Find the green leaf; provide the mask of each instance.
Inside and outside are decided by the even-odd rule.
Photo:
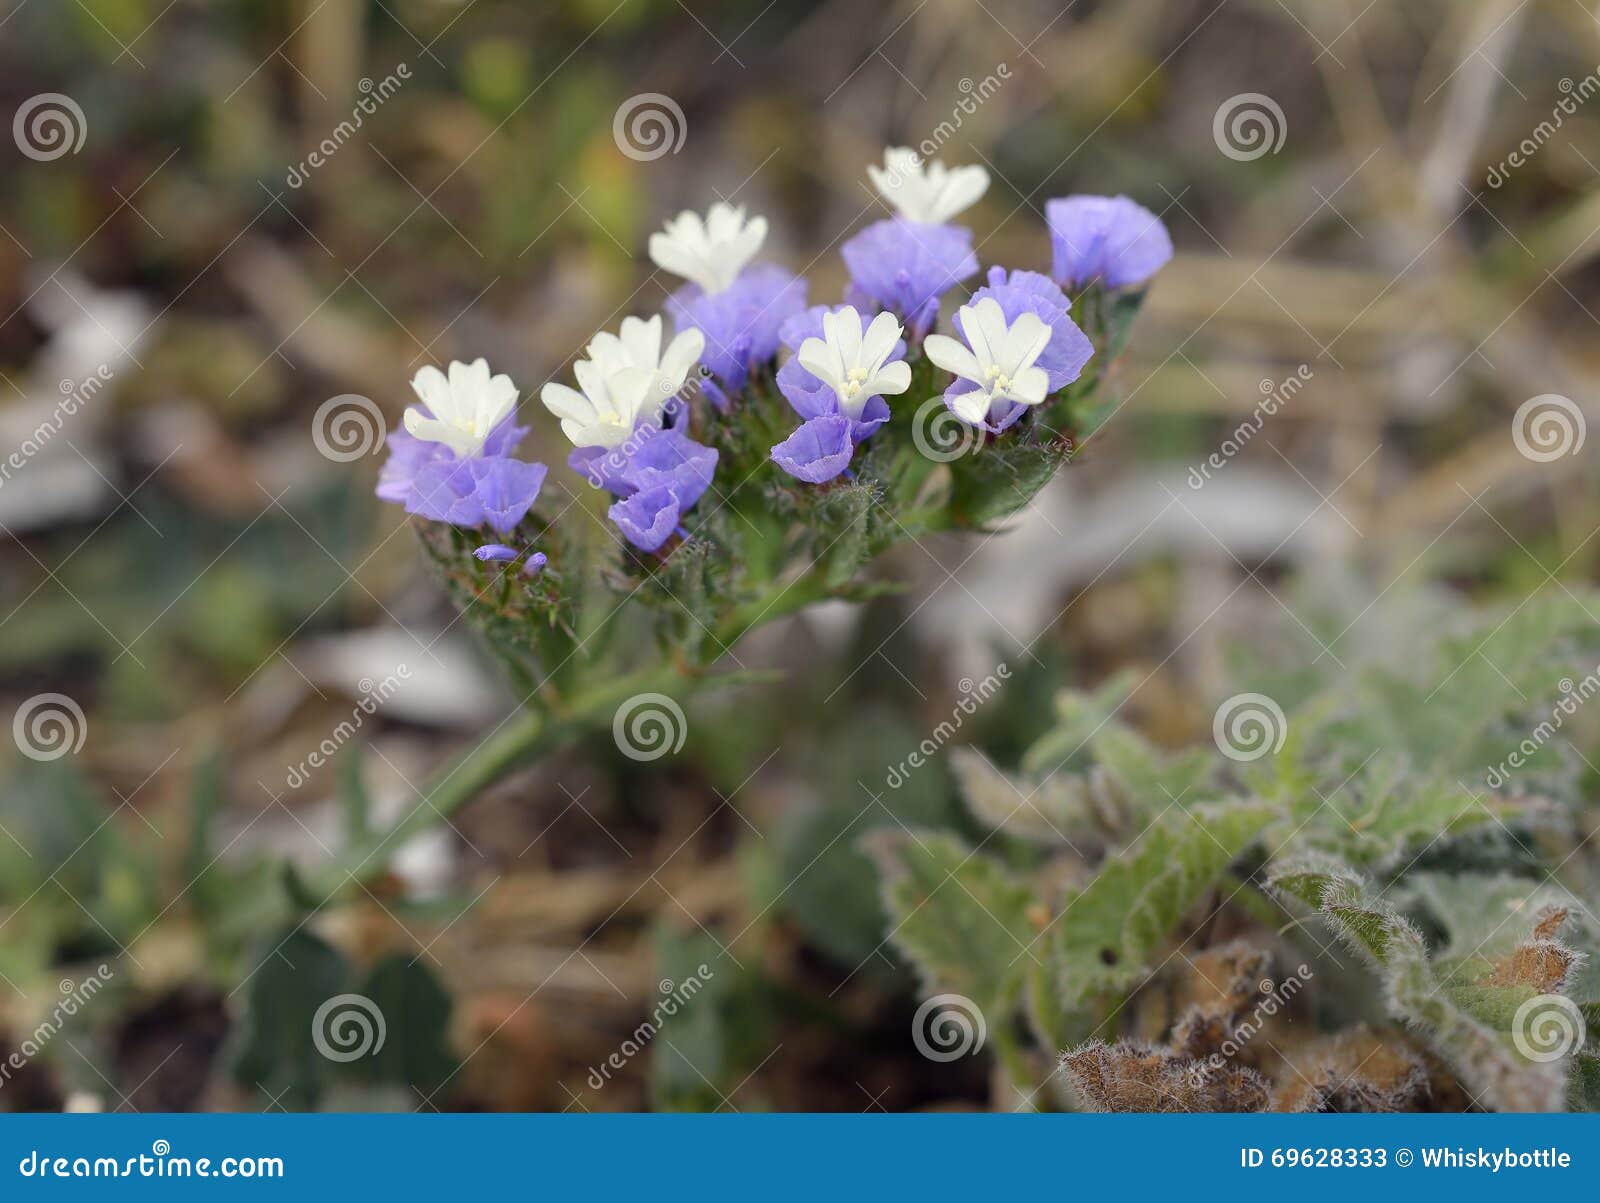
[[[452,1006],[450,997],[433,972],[416,956],[397,953],[375,964],[356,992],[370,1000],[384,1021],[385,1040],[368,1055],[348,1063],[356,1075],[367,1080],[413,1086],[425,1096],[431,1096],[446,1084],[458,1065],[448,1048],[447,1035]]]
[[[249,980],[244,1016],[230,1060],[232,1077],[243,1086],[257,1088],[294,1106],[309,1107],[317,1101],[329,1083],[335,1064],[319,1051],[314,1039],[314,1021],[319,1007],[342,992],[351,970],[347,961],[336,949],[303,929],[268,936],[257,949],[256,970]]]
[[[1030,964],[1043,962],[1048,947],[1027,917],[1035,899],[1031,887],[1011,877],[1003,866],[944,833],[884,828],[865,837],[861,843],[880,869],[884,907],[890,917],[889,938],[917,969],[924,995],[957,992],[973,1000],[984,1012],[996,1011],[1012,982],[1019,982]]]
[[[1559,1111],[1567,1095],[1571,1057],[1536,1063],[1518,1049],[1510,1028],[1519,1007],[1536,993],[1525,985],[1496,986],[1488,978],[1460,974],[1461,965],[1432,959],[1420,930],[1390,904],[1370,894],[1358,875],[1326,863],[1290,867],[1272,877],[1273,887],[1310,903],[1338,935],[1371,962],[1384,984],[1389,1011],[1406,1022],[1448,1063],[1475,1099],[1490,1107],[1515,1111]],[[1458,933],[1477,935],[1486,927],[1487,911],[1474,916],[1452,909]]]
[[[960,524],[970,528],[983,528],[1024,508],[1067,460],[1066,448],[1056,443],[1032,444],[1013,439],[994,442],[969,455],[962,456],[950,464],[952,480],[951,507]]]
[[[1270,808],[1256,803],[1178,809],[1137,838],[1131,847],[1106,861],[1086,888],[1070,898],[1053,921],[1056,960],[1066,1006],[1083,1006],[1093,998],[1121,1002],[1120,996],[1142,984],[1181,921],[1221,879],[1228,866],[1249,847],[1274,816]]]

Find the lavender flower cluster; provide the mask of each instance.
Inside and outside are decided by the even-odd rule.
[[[1051,274],[995,267],[952,317],[953,336],[933,332],[944,296],[980,271],[970,230],[951,221],[984,194],[990,181],[983,167],[926,163],[906,148],[892,148],[868,176],[896,214],[856,233],[840,249],[851,279],[840,304],[807,306],[807,282],[774,264],[753,262],[768,233],[765,219],[725,203],[675,217],[648,240],[651,261],[686,281],[665,303],[675,334],[666,342],[662,316],[624,318],[619,333],[598,332],[572,370],[577,387],[548,382],[539,396],[573,446],[567,465],[615,498],[607,514],[629,544],[654,554],[684,532],[683,519],[712,485],[720,452],[689,437],[692,393],[703,392],[717,420],[728,419],[756,375],[769,371],[781,348],[788,352],[774,382],[800,421],[770,452],[771,461],[795,480],[819,486],[847,474],[857,448],[890,420],[889,398],[907,392],[918,356],[949,375],[943,402],[960,421],[998,436],[1079,377],[1094,352],[1065,290],[1140,286],[1172,257],[1172,242],[1160,218],[1126,197],[1075,196],[1048,201],[1046,213],[1053,253]],[[482,361],[419,370],[412,384],[420,403],[406,410],[403,431],[392,432],[377,495],[425,519],[508,536],[536,501],[548,469],[513,455],[529,428],[515,425],[516,388]],[[482,560],[523,563],[529,575],[544,567],[546,556],[488,542],[474,553]]]

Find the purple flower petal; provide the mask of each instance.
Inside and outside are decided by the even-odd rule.
[[[771,457],[785,472],[807,483],[819,484],[833,479],[846,469],[854,453],[850,420],[841,416],[823,416],[806,421],[789,437],[771,449]]]
[[[633,495],[612,505],[607,513],[631,544],[645,552],[655,552],[670,538],[678,524],[681,510],[671,489],[665,486],[659,486]]]
[[[624,496],[636,490],[626,483],[628,459],[625,446],[616,448],[592,447],[577,448],[570,453],[567,462],[570,469],[581,476],[591,485],[602,488],[618,496]]]
[[[1152,276],[1173,257],[1171,237],[1159,217],[1125,196],[1110,197],[1079,195],[1047,201],[1045,212],[1053,246],[1052,276],[1066,287],[1078,287],[1098,280],[1113,289],[1140,284]]]
[[[971,246],[971,231],[961,226],[914,224],[898,218],[873,223],[847,241],[840,250],[853,279],[847,298],[865,313],[887,308],[914,328],[937,309],[938,299],[954,285],[978,272],[978,263]]]
[[[539,463],[529,463],[505,457],[488,457],[468,461],[475,484],[476,498],[489,525],[496,531],[503,534],[513,529],[524,517],[538,496],[547,472],[546,465]]]
[[[666,308],[679,332],[693,327],[705,334],[706,346],[701,361],[721,387],[713,395],[709,381],[704,387],[721,409],[727,404],[727,394],[741,390],[751,368],[774,358],[779,344],[779,332],[787,320],[804,308],[808,282],[774,265],[758,265],[744,270],[730,287],[709,297],[696,285],[688,284],[667,299]]]
[[[695,442],[676,430],[656,431],[645,439],[631,453],[624,479],[635,491],[646,492],[658,487],[671,489],[681,511],[689,510],[710,486],[719,457],[718,451]]]
[[[475,481],[468,461],[450,457],[428,461],[418,469],[413,480],[413,486],[405,501],[407,511],[421,517],[465,527],[480,527],[484,521],[483,508],[477,500]]]

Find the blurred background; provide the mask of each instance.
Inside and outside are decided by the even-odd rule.
[[[1003,758],[1040,732],[1053,689],[1136,668],[1138,722],[1163,743],[1204,738],[1230,646],[1246,634],[1336,667],[1393,607],[1512,598],[1595,574],[1596,495],[1583,437],[1600,345],[1600,13],[1580,0],[454,0],[0,0],[0,115],[13,115],[0,191],[0,554],[0,687],[16,738],[0,742],[0,1053],[0,1109],[393,1107],[405,1109],[904,1109],[984,1105],[986,1064],[934,1065],[912,1047],[913,981],[884,943],[875,883],[855,840],[886,823],[956,823],[952,785],[938,762],[891,789],[885,778],[950,710],[959,684],[1008,663],[1015,677],[963,735]],[[989,168],[992,188],[968,215],[983,264],[1048,270],[1044,201],[1074,192],[1126,193],[1164,217],[1176,243],[1118,372],[1116,412],[1009,534],[903,548],[885,571],[916,586],[860,612],[824,608],[757,637],[740,661],[798,670],[694,715],[683,756],[640,766],[602,737],[513,777],[397,850],[381,880],[349,881],[327,905],[305,883],[363,831],[419,809],[419,785],[513,709],[516,698],[428,575],[403,514],[371,497],[381,454],[328,403],[397,423],[418,366],[481,356],[518,382],[536,448],[561,445],[532,398],[600,328],[658,311],[676,281],[651,270],[643,244],[666,217],[724,197],[770,218],[767,256],[809,276],[818,302],[843,292],[839,241],[885,212],[864,177],[887,143]],[[298,1016],[345,990],[383,1003],[383,1054],[347,1066],[314,1045]],[[550,487],[592,506],[578,478],[556,470]],[[41,750],[28,725],[41,718],[58,742]],[[694,982],[695,1005],[660,1013]]]

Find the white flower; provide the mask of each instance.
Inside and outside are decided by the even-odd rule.
[[[1034,364],[1051,339],[1050,327],[1034,313],[1024,313],[1008,326],[1001,306],[992,296],[958,310],[959,324],[969,346],[943,335],[929,335],[924,342],[924,351],[934,364],[978,385],[976,390],[951,397],[950,405],[957,416],[969,423],[982,423],[995,402],[1007,400],[1027,405],[1039,404],[1048,391],[1048,375]]]
[[[927,224],[943,224],[974,204],[986,192],[989,182],[988,172],[981,166],[971,165],[948,170],[940,160],[925,164],[914,150],[904,147],[886,148],[884,169],[869,164],[867,171],[875,187],[900,214],[910,221]]]
[[[851,306],[823,315],[824,339],[807,338],[796,352],[801,365],[836,392],[843,415],[858,421],[868,400],[874,396],[901,394],[909,387],[911,376],[909,365],[902,360],[886,363],[903,331],[891,313],[879,313],[864,330],[860,314]]]
[[[516,408],[517,390],[506,374],[491,375],[486,359],[480,358],[470,364],[451,362],[447,375],[431,365],[420,368],[412,382],[413,389],[433,416],[429,417],[416,407],[409,407],[404,414],[404,428],[417,439],[445,444],[459,457],[469,457],[480,453],[489,434]]]
[[[765,238],[767,223],[763,217],[745,218],[745,209],[720,202],[713,205],[704,221],[697,212],[685,211],[666,223],[664,232],[651,235],[648,245],[649,258],[659,267],[694,282],[708,295],[720,292],[732,284],[742,269],[757,253]]]
[[[575,446],[615,448],[625,442],[641,421],[660,422],[667,401],[680,390],[704,348],[704,334],[692,329],[678,334],[662,354],[662,319],[658,314],[647,321],[632,317],[623,320],[620,336],[605,332],[597,333],[586,348],[590,358],[576,362],[573,370],[582,392],[556,382],[546,384],[540,393],[543,404],[561,420],[562,430]]]

